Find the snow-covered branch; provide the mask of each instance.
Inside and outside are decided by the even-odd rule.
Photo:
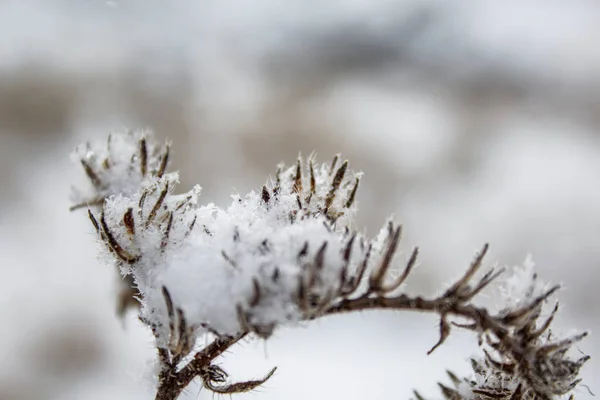
[[[173,194],[179,175],[166,172],[169,155],[168,145],[161,151],[146,131],[112,136],[106,147],[85,146],[75,154],[90,181],[86,189],[78,189],[74,208],[90,204],[89,217],[103,245],[104,260],[116,264],[129,287],[129,302],[133,295],[140,302],[140,319],[154,332],[161,368],[156,399],[174,399],[197,376],[206,388],[221,394],[249,391],[263,383],[274,373],[274,369],[259,380],[227,384],[228,374],[212,361],[241,339],[254,335],[267,340],[277,328],[334,314],[372,309],[409,310],[434,313],[440,317],[440,339],[430,352],[443,343],[454,326],[478,332],[485,357],[473,361],[474,376],[463,380],[451,375],[454,387],[440,385],[445,398],[552,399],[569,393],[578,383],[579,370],[589,357],[571,360],[566,353],[585,333],[562,340],[551,336],[549,328],[557,307],[545,321],[539,321],[543,306],[558,287],[543,288],[527,263],[527,274],[506,283],[505,292],[509,293],[507,307],[497,312],[475,305],[471,300],[504,272],[492,270],[475,280],[488,248],[486,244],[459,280],[437,298],[411,297],[401,291],[417,261],[418,249],[413,252],[399,274],[390,273],[397,268],[395,259],[402,228],[389,221],[374,240],[352,227],[356,193],[361,177],[336,155],[331,163],[317,164],[313,156],[290,167],[279,166],[276,175],[260,189],[244,196],[234,195],[228,208],[199,203],[200,186],[184,194]],[[206,347],[201,346],[207,336],[216,338]]]

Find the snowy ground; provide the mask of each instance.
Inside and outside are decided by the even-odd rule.
[[[366,174],[359,198],[359,224],[373,234],[390,213],[405,226],[404,252],[419,244],[422,258],[409,290],[433,294],[458,275],[484,241],[493,245],[488,264],[517,264],[530,252],[545,279],[564,284],[558,330],[600,328],[600,140],[598,20],[600,8],[594,1],[424,2],[390,0],[381,2],[331,1],[324,4],[299,1],[254,0],[241,5],[230,1],[27,1],[6,1],[0,4],[0,267],[5,277],[0,282],[0,399],[150,399],[153,350],[150,337],[131,313],[122,324],[114,314],[115,275],[95,261],[95,241],[84,213],[68,213],[70,184],[80,172],[70,164],[68,154],[81,141],[121,125],[149,126],[174,141],[175,167],[182,169],[183,187],[198,183],[205,187],[201,198],[224,204],[231,192],[259,188],[278,162],[316,151],[322,160],[340,151]],[[278,372],[261,390],[238,397],[257,399],[406,399],[414,388],[430,398],[438,397],[435,382],[445,379],[445,368],[462,374],[468,370],[467,358],[476,352],[472,335],[458,334],[429,358],[425,354],[437,338],[436,320],[430,317],[391,313],[363,314],[319,321],[295,330],[283,330],[266,343],[255,341],[240,345],[221,362],[236,379],[258,377],[277,364]],[[597,363],[593,357],[582,376],[593,391],[600,392]],[[210,394],[191,387],[185,398],[212,398]],[[581,350],[596,355],[594,335],[581,345]],[[576,398],[589,400],[592,396],[581,386]]]

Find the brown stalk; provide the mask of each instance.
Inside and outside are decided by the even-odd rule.
[[[103,183],[102,181],[91,166],[85,159],[81,159],[80,161],[85,172],[88,177],[94,186],[95,188],[99,188],[103,187]]]
[[[347,201],[345,205],[346,208],[350,208],[354,202],[355,201],[355,197],[359,186],[360,179],[357,177],[355,181],[355,183]]]
[[[142,138],[139,143],[140,149],[140,172],[142,176],[142,177],[146,175],[147,171],[148,159],[147,146],[146,139]]]
[[[138,261],[140,257],[133,255],[122,247],[115,238],[106,223],[105,219],[104,212],[101,212],[100,219],[101,235],[111,250],[123,261],[129,264],[132,264]],[[95,222],[92,220],[93,224]]]
[[[160,194],[147,219],[145,225],[147,227],[149,226],[156,216],[156,215],[163,203],[168,192],[169,187],[169,183],[167,182],[166,182],[164,187]]]
[[[348,165],[348,161],[345,161],[340,167],[337,171],[335,175],[329,192],[325,200],[325,210],[329,210],[335,198],[337,192],[341,184],[345,174]],[[335,161],[337,164],[337,155]]]
[[[393,227],[388,240],[388,245],[383,259],[378,267],[370,277],[369,280],[369,286],[373,292],[386,292],[383,288],[383,282],[391,264],[391,262],[395,254],[402,231],[402,227],[400,225],[397,229],[393,230]]]
[[[164,174],[166,170],[167,165],[168,165],[170,149],[170,145],[166,143],[165,148],[165,150],[162,157],[161,156],[161,160],[159,168],[157,172],[157,177],[161,178]]]

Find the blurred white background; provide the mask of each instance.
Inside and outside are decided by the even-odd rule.
[[[293,162],[298,153],[316,152],[322,161],[341,151],[365,177],[358,197],[360,210],[357,225],[373,235],[390,214],[405,225],[404,252],[419,244],[423,256],[407,290],[430,295],[443,288],[466,267],[475,251],[488,241],[493,245],[487,264],[516,265],[531,252],[543,278],[565,286],[559,295],[563,306],[554,331],[600,328],[600,46],[600,3],[592,0],[499,1],[219,0],[0,0],[0,292],[0,400],[77,399],[152,399],[152,341],[131,312],[123,323],[115,315],[116,272],[100,265],[95,258],[95,240],[84,212],[68,213],[70,185],[82,175],[70,162],[69,153],[81,142],[123,127],[149,127],[174,142],[174,169],[181,169],[183,191],[198,182],[204,187],[202,199],[225,205],[231,193],[260,188],[279,161]],[[467,373],[469,357],[478,353],[473,335],[457,333],[430,357],[425,353],[437,340],[437,321],[431,316],[382,312],[325,319],[297,329],[281,330],[268,342],[253,341],[237,347],[221,361],[234,380],[257,378],[277,364],[279,372],[262,388],[237,399],[409,399],[414,388],[430,398],[439,398],[436,382],[445,379],[445,369]],[[584,383],[600,393],[600,377],[593,357],[583,372]],[[208,399],[214,396],[194,385],[184,397]],[[580,349],[598,357],[594,335],[581,344]],[[592,399],[586,387],[576,390],[577,399]]]

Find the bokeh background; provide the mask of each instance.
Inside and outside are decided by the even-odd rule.
[[[0,344],[0,400],[77,399],[152,399],[153,350],[151,338],[131,313],[121,322],[116,316],[116,272],[97,262],[95,240],[84,212],[68,213],[70,185],[83,177],[78,167],[71,164],[68,156],[77,144],[125,127],[153,128],[159,137],[173,139],[174,168],[181,171],[183,191],[200,182],[204,201],[226,205],[230,194],[260,188],[279,161],[293,162],[298,154],[315,151],[323,162],[339,152],[366,175],[358,197],[360,211],[356,226],[374,235],[390,214],[404,224],[403,256],[415,245],[421,246],[422,259],[406,290],[434,295],[457,277],[485,241],[492,245],[487,265],[516,265],[531,253],[543,279],[564,284],[556,332],[600,328],[600,3],[592,0],[498,1],[220,0],[0,0]],[[435,317],[387,312],[328,318],[300,328],[279,331],[269,342],[254,341],[238,346],[220,362],[238,380],[259,377],[276,364],[279,372],[263,387],[238,399],[409,399],[414,388],[430,398],[439,398],[436,382],[445,380],[445,370],[468,373],[468,357],[478,354],[473,335],[457,333],[430,357],[425,354],[438,337]],[[600,376],[594,357],[582,374],[590,390],[600,393]],[[593,335],[578,348],[597,357],[598,341]],[[210,399],[215,396],[193,385],[184,398]],[[577,399],[592,399],[587,387],[576,390]]]

